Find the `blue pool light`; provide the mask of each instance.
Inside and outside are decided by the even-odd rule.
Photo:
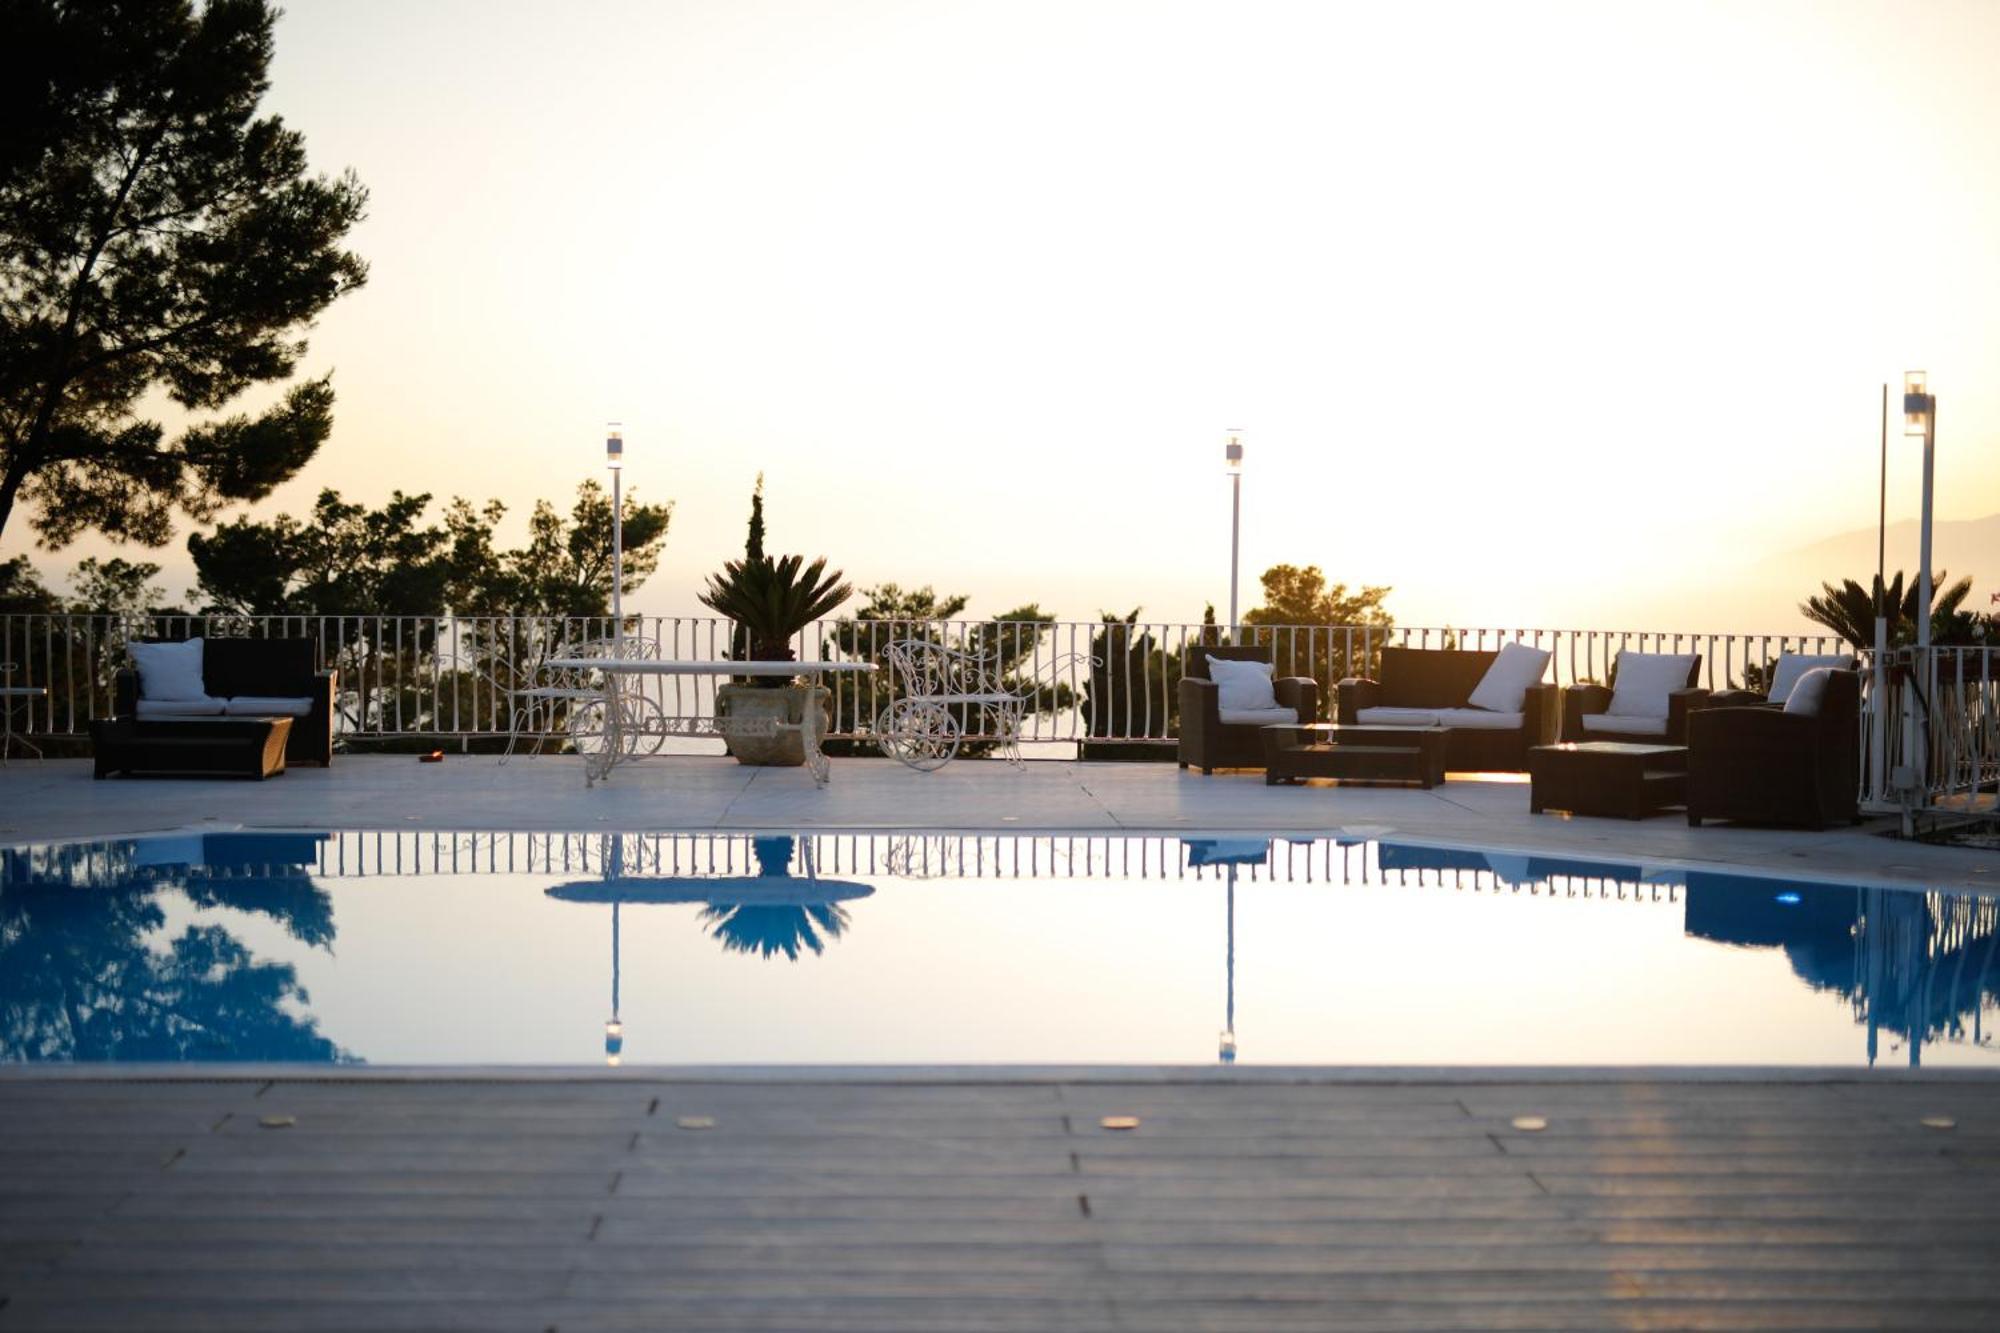
[[[1787,891],[1775,895],[1775,902],[1789,906],[1799,905],[1803,900],[1799,892]]]

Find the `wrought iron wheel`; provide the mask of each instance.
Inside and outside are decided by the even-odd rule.
[[[932,771],[950,762],[959,748],[962,733],[958,722],[942,704],[919,699],[900,699],[891,704],[878,715],[875,723],[879,746],[884,754],[920,771]]]

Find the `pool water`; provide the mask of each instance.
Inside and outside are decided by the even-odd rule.
[[[1725,872],[1593,863],[1389,842],[962,835],[218,833],[0,848],[0,1059],[15,1062],[180,1061],[363,1062],[376,1065],[1079,1064],[1992,1066],[2000,979],[2000,902],[1973,895],[1799,883]]]

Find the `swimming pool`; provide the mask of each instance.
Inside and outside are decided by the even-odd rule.
[[[2000,902],[1984,896],[1791,882],[1717,870],[1620,865],[1381,841],[1019,835],[211,832],[0,849],[0,1061],[269,1061],[387,1065],[1046,1064],[1575,1065],[1993,1065],[2000,966]]]

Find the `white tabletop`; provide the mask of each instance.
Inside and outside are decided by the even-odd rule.
[[[871,672],[877,669],[874,663],[841,661],[788,661],[672,660],[589,657],[585,658],[551,658],[545,664],[553,668],[579,670],[598,670],[611,674],[713,675],[785,677],[833,672]]]

